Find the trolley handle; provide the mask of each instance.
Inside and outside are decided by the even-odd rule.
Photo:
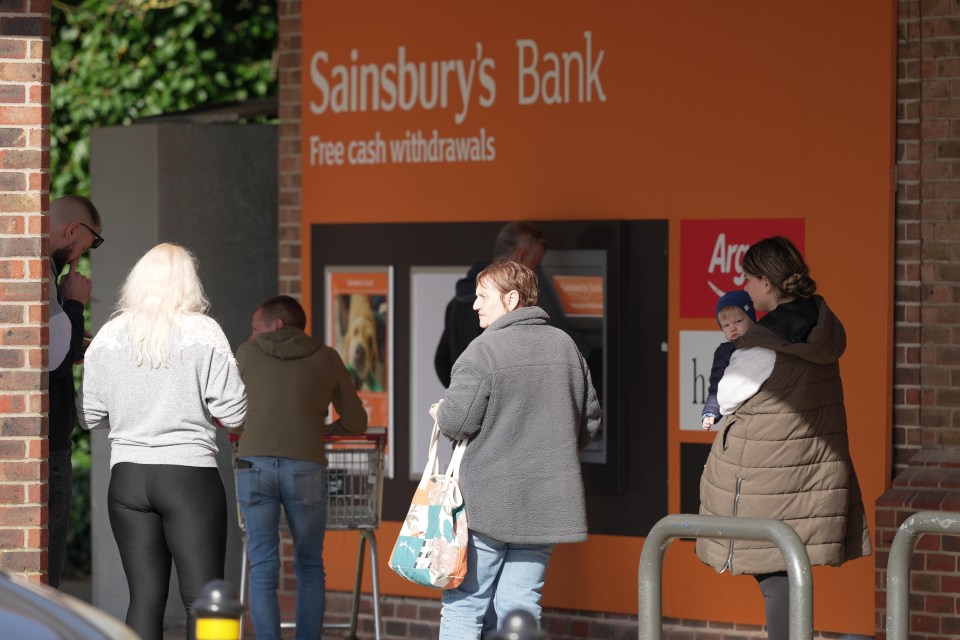
[[[386,430],[380,431],[375,432],[369,432],[359,435],[324,435],[324,441],[334,443],[362,442],[373,443],[381,442],[386,443],[387,437]]]

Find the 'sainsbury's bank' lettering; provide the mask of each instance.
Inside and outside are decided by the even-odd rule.
[[[310,109],[313,114],[320,115],[328,111],[334,113],[401,110],[408,111],[417,106],[425,110],[449,108],[451,91],[458,90],[460,99],[459,109],[455,115],[455,123],[460,124],[466,119],[476,81],[486,93],[478,92],[478,101],[481,107],[490,107],[496,99],[496,86],[491,73],[495,65],[495,60],[483,56],[483,43],[476,43],[476,55],[472,60],[412,61],[407,58],[406,46],[398,47],[396,62],[358,64],[359,55],[356,49],[350,51],[350,65],[336,64],[331,66],[329,54],[325,51],[316,51],[312,57],[310,68],[311,80],[321,94],[319,100],[311,100]]]
[[[318,50],[311,57],[309,75],[319,95],[309,103],[310,112],[316,115],[376,111],[409,111],[417,107],[426,110],[455,108],[455,124],[463,124],[473,103],[487,109],[496,101],[495,60],[483,54],[483,43],[476,42],[474,55],[471,59],[411,60],[405,46],[398,46],[396,60],[382,63],[360,61],[359,51],[351,48],[348,63],[333,63],[328,51]],[[607,101],[599,75],[605,52],[601,49],[595,52],[591,31],[584,31],[584,51],[544,52],[541,57],[537,43],[531,39],[517,39],[519,88],[518,99],[520,106],[539,102],[549,105],[577,102]]]
[[[571,71],[574,70],[577,89],[576,102],[592,102],[595,88],[597,99],[603,103],[607,99],[600,82],[599,69],[605,53],[602,49],[594,61],[593,56],[592,33],[586,30],[584,52],[576,51],[566,51],[559,54],[547,50],[540,58],[538,47],[535,41],[529,39],[517,40],[519,77],[519,104],[528,105],[541,100],[546,104],[571,103]],[[531,54],[528,64],[527,51]]]

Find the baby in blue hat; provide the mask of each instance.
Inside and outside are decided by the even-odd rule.
[[[716,318],[723,334],[727,341],[718,346],[714,354],[707,397],[702,414],[702,429],[709,431],[721,417],[717,396],[718,385],[736,347],[734,341],[745,333],[750,326],[756,322],[756,315],[753,303],[746,291],[734,289],[719,298],[716,308]]]

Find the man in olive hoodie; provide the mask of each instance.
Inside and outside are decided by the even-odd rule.
[[[288,296],[279,296],[262,304],[253,314],[251,338],[238,348],[237,361],[247,391],[248,409],[238,450],[237,496],[244,519],[250,563],[250,608],[258,640],[280,639],[280,618],[277,591],[280,566],[278,529],[281,503],[293,537],[298,588],[296,622],[298,637],[322,637],[325,591],[325,575],[322,556],[328,487],[323,434],[363,434],[367,428],[367,415],[339,353],[305,333],[306,316],[298,301]],[[341,418],[330,424],[325,424],[331,402]]]

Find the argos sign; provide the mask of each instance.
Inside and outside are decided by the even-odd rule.
[[[694,318],[713,318],[718,298],[728,291],[744,288],[744,277],[742,265],[743,256],[753,243],[763,238],[778,235],[785,236],[794,242],[800,252],[804,254],[804,219],[734,219],[730,220],[681,220],[680,283],[680,316]]]

